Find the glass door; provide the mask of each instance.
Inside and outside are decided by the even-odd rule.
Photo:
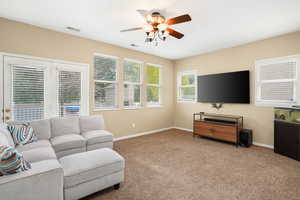
[[[3,96],[4,94],[3,103],[3,117],[4,121],[29,121],[43,119],[47,116],[47,95],[45,91],[47,87],[46,82],[48,71],[47,71],[49,63],[37,60],[30,59],[26,58],[20,58],[8,56],[4,56],[3,85]]]
[[[4,64],[3,55],[0,54],[0,78],[1,76],[0,81],[0,122],[3,122],[4,120],[4,113],[3,98],[3,77],[4,79],[3,72],[4,69],[3,64]]]

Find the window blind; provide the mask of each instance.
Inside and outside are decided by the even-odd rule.
[[[262,83],[261,88],[261,99],[263,100],[267,100],[286,101],[294,101],[294,83],[292,82],[271,82],[267,83]]]
[[[295,91],[294,86],[295,88],[296,70],[296,62],[279,62],[281,63],[266,64],[260,66],[260,75],[259,73],[260,81],[260,99],[270,101],[280,101],[291,102],[295,101]]]
[[[61,117],[68,116],[79,115],[81,111],[81,72],[67,71],[59,71],[58,76],[59,76],[58,91],[58,115]]]
[[[296,62],[282,62],[284,63],[280,63],[265,65],[261,66],[260,71],[260,79],[261,81],[268,80],[288,79],[294,79],[296,76]]]
[[[18,66],[12,66],[12,104],[13,110],[12,108],[13,119],[16,121],[27,121],[43,119],[44,117],[44,70],[33,68]]]

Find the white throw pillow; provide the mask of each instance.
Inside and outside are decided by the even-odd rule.
[[[14,148],[15,148],[15,145],[12,137],[10,132],[9,132],[7,128],[7,124],[1,123],[0,124],[0,144],[3,144],[2,142],[6,142],[4,144],[6,144],[6,145],[11,147]]]

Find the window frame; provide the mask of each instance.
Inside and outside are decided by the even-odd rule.
[[[268,59],[260,60],[255,61],[255,104],[256,106],[275,107],[289,107],[293,105],[298,104],[300,97],[299,99],[300,84],[299,77],[300,69],[299,71],[300,63],[300,55],[293,55],[291,56],[281,57]],[[293,101],[283,100],[262,100],[261,97],[261,85],[264,83],[281,83],[284,82],[292,82],[294,85],[293,97]],[[260,68],[265,65],[277,64],[281,63],[285,63],[287,62],[296,62],[295,77],[294,79],[284,79],[264,80],[260,80]]]
[[[98,53],[94,53],[93,58],[93,68],[94,72],[93,74],[93,78],[94,84],[93,82],[94,88],[93,93],[94,111],[111,110],[118,110],[119,108],[119,96],[118,98],[119,90],[119,59],[120,59],[119,57],[105,54]],[[97,108],[95,99],[96,91],[96,83],[110,83],[115,84],[115,105],[111,107],[98,107]],[[115,68],[116,74],[116,78],[114,81],[98,80],[97,80],[95,76],[96,72],[95,57],[109,58],[115,60],[116,62]]]
[[[197,87],[197,71],[195,70],[191,70],[193,71],[186,71],[178,72],[177,77],[177,102],[180,103],[197,103],[197,92],[198,94]],[[194,100],[185,99],[180,96],[180,89],[183,88],[191,88],[194,87],[195,89]],[[194,84],[192,85],[182,85],[182,77],[186,75],[193,75],[194,77]]]
[[[150,63],[146,63],[144,64],[144,68],[145,74],[144,72],[145,80],[145,86],[146,100],[145,98],[146,103],[146,107],[162,107],[162,65]],[[157,84],[149,84],[147,78],[147,66],[150,66],[159,68],[159,83]],[[155,103],[148,102],[147,89],[148,86],[150,86],[158,87],[159,102]]]
[[[123,88],[123,92],[122,105],[124,109],[138,109],[143,107],[142,95],[143,85],[144,78],[143,74],[144,62],[132,59],[126,58],[123,59],[123,64],[122,68],[123,72],[123,84],[122,82]],[[128,85],[139,85],[140,87],[140,105],[138,106],[125,106],[124,103],[125,94],[124,89],[125,84]],[[125,78],[125,74],[124,67],[126,61],[131,62],[138,63],[140,68],[140,81],[138,82],[125,81],[124,76]]]

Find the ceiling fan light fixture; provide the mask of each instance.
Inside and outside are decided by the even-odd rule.
[[[169,26],[167,24],[163,23],[161,24],[160,24],[157,26],[160,31],[165,31]]]
[[[152,17],[149,13],[146,17],[146,21],[149,23],[150,21],[151,23]]]
[[[150,32],[153,31],[153,26],[149,24],[147,24],[143,26],[143,30],[146,32]]]
[[[158,12],[153,12],[150,14],[145,10],[138,10],[138,11],[145,19],[147,24],[143,25],[142,27],[138,27],[129,29],[121,30],[121,32],[134,31],[138,30],[142,30],[146,33],[145,43],[151,44],[155,44],[155,46],[157,46],[159,41],[166,41],[166,39],[170,36],[175,38],[180,39],[185,35],[179,32],[178,32],[170,27],[170,26],[175,24],[184,23],[192,20],[190,16],[187,14],[167,19]]]

